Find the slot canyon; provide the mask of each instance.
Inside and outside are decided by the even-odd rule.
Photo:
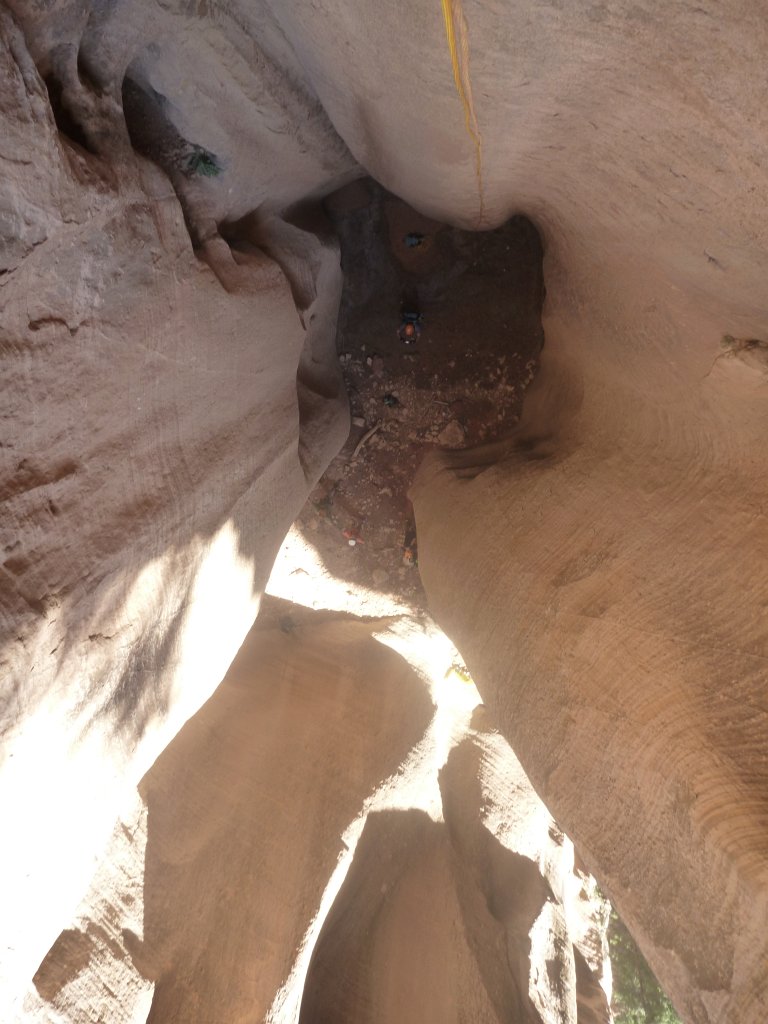
[[[594,2],[198,0],[0,0],[0,358],[1,362],[0,765],[0,1022],[136,1024],[612,1024],[608,915],[613,905],[685,1024],[763,1024],[768,1018],[768,122],[766,8],[753,0],[598,0]]]

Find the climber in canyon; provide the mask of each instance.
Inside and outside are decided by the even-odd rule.
[[[401,307],[401,322],[397,332],[400,340],[403,344],[410,345],[414,344],[419,340],[423,328],[422,317],[417,300],[405,298]]]

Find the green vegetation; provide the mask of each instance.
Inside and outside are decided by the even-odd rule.
[[[612,1007],[615,1017],[616,1024],[682,1024],[671,1003],[660,988],[656,979],[626,927],[613,909],[611,909],[608,936],[613,975],[613,998]]]
[[[199,175],[209,177],[218,176],[223,170],[215,155],[203,147],[196,144],[190,144],[190,151],[184,159],[184,171],[188,176]]]

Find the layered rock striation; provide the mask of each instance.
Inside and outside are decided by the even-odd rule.
[[[446,5],[459,63],[453,69],[440,5],[249,3],[26,4],[13,0],[0,18],[0,288],[3,372],[2,809],[4,827],[3,1002],[12,1020],[33,974],[87,890],[120,808],[174,736],[213,691],[247,631],[280,539],[347,430],[345,402],[332,355],[341,276],[335,243],[315,201],[364,171],[427,215],[472,228],[492,227],[519,211],[537,223],[545,246],[545,355],[525,423],[513,443],[428,461],[414,490],[424,583],[435,613],[465,654],[487,706],[540,794],[604,884],[687,1021],[744,1024],[765,1020],[768,808],[765,603],[766,509],[766,118],[758,76],[768,40],[761,10],[746,0],[702,4]],[[424,860],[407,871],[447,871],[444,841],[424,824]],[[353,934],[335,917],[326,950]]]

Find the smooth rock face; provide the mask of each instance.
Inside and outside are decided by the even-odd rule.
[[[575,870],[573,849],[536,796],[508,745],[492,728],[472,686],[441,671],[432,691],[395,647],[404,641],[406,654],[424,644],[423,630],[411,623],[358,621],[306,612],[286,629],[256,625],[216,693],[163,752],[139,786],[140,800],[116,829],[103,864],[76,916],[44,959],[25,1000],[25,1019],[175,1022],[271,1020],[378,1022],[508,1020],[608,1023],[609,1011],[602,983],[604,907],[589,876]],[[600,998],[587,1014],[583,1011],[596,991]],[[133,882],[143,860],[143,887]]]
[[[423,576],[438,619],[462,648],[489,708],[552,812],[584,851],[687,1021],[762,1024],[768,1014],[766,947],[768,845],[765,582],[767,273],[765,185],[768,133],[760,81],[768,33],[760,6],[743,0],[722,4],[466,5],[469,63],[478,138],[467,136],[438,5],[257,3],[112,5],[6,3],[0,21],[0,280],[3,375],[2,756],[3,873],[2,1004],[12,1008],[88,886],[121,804],[180,727],[214,689],[253,618],[273,555],[310,486],[343,438],[347,421],[331,356],[341,273],[327,226],[303,200],[322,195],[363,170],[425,213],[471,227],[496,225],[517,210],[537,221],[546,249],[545,357],[519,445],[427,464],[414,492]],[[419,870],[445,871],[445,856],[426,832]]]
[[[332,352],[341,273],[331,237],[263,217],[258,237],[281,258],[286,272],[254,246],[231,249],[219,237],[207,239],[202,216],[181,207],[167,176],[132,152],[116,97],[83,85],[63,40],[84,30],[60,5],[61,23],[55,32],[56,12],[44,11],[25,37],[7,11],[0,22],[3,163],[2,234],[3,477],[2,654],[2,803],[12,844],[4,844],[4,877],[12,882],[3,899],[3,1001],[22,989],[81,897],[122,802],[178,729],[213,691],[252,622],[273,557],[314,480],[346,435],[348,417],[339,375],[328,356]],[[34,47],[41,72],[72,83],[63,92],[95,156],[57,131],[45,87],[27,47]],[[311,186],[302,178],[292,196],[298,199]],[[43,51],[47,31],[57,38],[54,50]]]

